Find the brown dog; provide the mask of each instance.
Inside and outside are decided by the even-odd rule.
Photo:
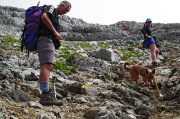
[[[133,81],[136,82],[136,83],[138,87],[138,83],[139,75],[141,76],[143,80],[146,84],[146,85],[149,89],[150,86],[148,82],[148,80],[153,80],[155,86],[158,93],[161,98],[162,96],[162,94],[160,92],[155,79],[155,69],[152,70],[145,67],[141,65],[134,65],[131,67],[130,68],[130,64],[129,62],[125,62],[123,67],[125,71],[128,71],[129,72],[131,76],[131,80],[129,81]],[[129,65],[129,67],[127,67],[125,66]]]

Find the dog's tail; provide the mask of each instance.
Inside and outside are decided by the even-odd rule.
[[[130,69],[130,63],[129,62],[125,62],[123,67],[125,71],[129,71]],[[129,65],[129,68],[125,66]]]

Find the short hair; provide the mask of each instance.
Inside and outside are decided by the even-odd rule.
[[[63,1],[59,4],[62,5],[70,10],[71,9],[71,5],[70,2],[66,1]]]

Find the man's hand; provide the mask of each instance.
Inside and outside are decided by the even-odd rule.
[[[148,36],[148,38],[152,38],[152,36]]]
[[[54,35],[56,40],[62,40],[62,36],[58,33],[56,32]]]

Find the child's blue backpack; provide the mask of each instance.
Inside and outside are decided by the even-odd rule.
[[[39,6],[39,2],[37,6],[35,6],[29,7],[25,12],[25,23],[23,31],[21,38],[22,38],[21,47],[21,51],[23,51],[23,47],[25,46],[25,47],[28,52],[28,57],[29,55],[29,51],[35,51],[36,49],[37,38],[39,26],[41,21],[41,16],[43,12],[43,10],[45,6]]]

